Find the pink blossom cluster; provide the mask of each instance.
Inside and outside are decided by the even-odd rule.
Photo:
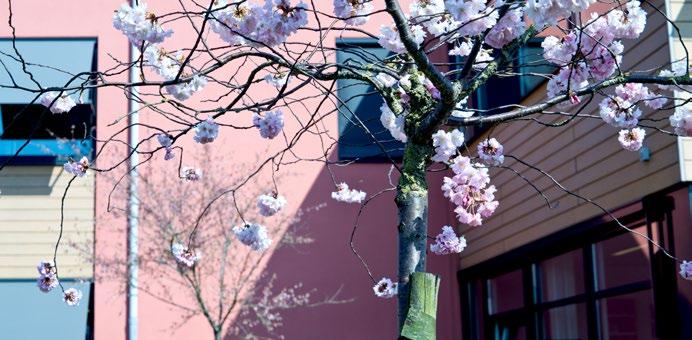
[[[568,17],[573,13],[578,13],[587,9],[596,0],[528,0],[526,4],[526,14],[539,28],[548,25],[555,25],[561,19]]]
[[[369,18],[369,14],[373,11],[372,0],[333,0],[334,9],[334,13],[337,18],[344,19],[347,24],[356,26],[365,24]]]
[[[214,18],[211,22],[211,28],[225,41],[233,45],[240,45],[245,44],[256,47],[268,46],[272,47],[285,42],[288,37],[307,24],[307,6],[301,1],[294,6],[290,0],[265,0],[263,5],[252,2],[234,2],[228,6],[227,1],[217,1]]]
[[[443,255],[459,253],[463,251],[467,244],[466,239],[462,236],[457,237],[457,236],[454,230],[451,226],[442,226],[442,232],[436,236],[434,245],[432,243],[430,247],[430,251],[438,255]]]
[[[453,129],[450,133],[443,130],[439,130],[432,136],[433,140],[433,145],[435,149],[435,154],[430,158],[434,161],[444,163],[448,162],[450,158],[456,154],[459,147],[463,146],[464,142],[464,133],[457,129]]]
[[[79,290],[75,288],[69,288],[64,291],[63,296],[63,301],[69,306],[78,306],[83,296],[82,292]]]
[[[119,9],[115,13],[112,20],[113,26],[127,36],[131,43],[139,47],[145,42],[153,44],[163,42],[164,39],[172,35],[173,31],[169,29],[164,29],[158,24],[156,15],[147,11],[147,4],[143,2],[139,2],[139,4],[132,7],[128,3],[123,3]]]
[[[490,180],[488,173],[488,169],[479,164],[472,164],[469,158],[463,156],[459,156],[452,160],[451,167],[455,175],[452,178],[446,177],[443,180],[442,190],[444,194],[456,207],[455,211],[460,222],[466,224],[473,226],[478,226],[482,224],[482,218],[486,218],[492,215],[499,204],[495,199],[494,193],[497,191],[493,185],[489,186]]]
[[[239,241],[245,245],[249,246],[252,250],[261,252],[267,249],[271,246],[272,241],[269,237],[265,226],[254,223],[247,223],[240,226],[235,226],[232,230]]]
[[[384,48],[398,54],[406,52],[406,48],[400,38],[399,33],[396,27],[382,25],[380,28],[380,33],[378,37],[378,43]],[[413,41],[418,48],[423,42],[426,35],[421,25],[411,25],[410,29]]]
[[[644,29],[646,14],[640,7],[639,1],[629,1],[624,10],[616,8],[606,16],[599,16],[593,12],[591,20],[581,27],[575,28],[561,39],[549,36],[542,43],[544,59],[561,67],[558,74],[551,79],[548,85],[548,94],[550,98],[566,92],[579,90],[588,86],[590,80],[601,81],[612,75],[618,68],[622,58],[623,46],[619,39],[633,39],[638,37]],[[580,2],[564,2],[576,5],[572,9],[588,6],[590,0]],[[531,13],[531,4],[544,3],[541,1],[530,0],[527,9],[527,13]],[[579,103],[579,98],[575,95],[571,95],[572,103]],[[557,4],[560,2],[546,2],[545,3]],[[554,14],[549,17],[561,17]]]
[[[497,166],[501,165],[504,161],[503,147],[494,137],[489,139],[485,139],[478,144],[477,149],[478,154],[480,158],[485,164],[490,165]]]
[[[397,295],[398,291],[398,283],[394,282],[388,278],[383,278],[373,286],[373,290],[376,296],[382,298],[391,298]]]
[[[189,79],[178,84],[170,85],[165,86],[165,91],[179,100],[186,100],[190,98],[193,94],[201,90],[207,83],[207,78],[204,76],[196,74]]]
[[[164,160],[169,160],[174,159],[175,155],[172,150],[172,144],[173,142],[170,136],[166,133],[160,133],[158,134],[157,135],[157,139],[161,146],[165,147],[165,151]]]
[[[489,32],[486,36],[485,42],[489,45],[495,48],[501,48],[515,39],[524,33],[526,29],[526,25],[523,19],[523,9],[512,9],[507,12]]]
[[[253,117],[253,125],[260,130],[260,134],[263,138],[272,139],[279,135],[283,128],[284,124],[283,113],[279,110],[273,111],[267,111],[263,117],[256,113]]]
[[[201,258],[201,254],[197,251],[190,249],[179,243],[174,243],[171,247],[171,252],[175,259],[178,264],[185,266],[189,268],[193,267]]]
[[[669,117],[670,123],[674,129],[676,134],[680,136],[684,136],[688,137],[692,136],[692,103],[687,103],[683,105],[676,107],[674,114]]]
[[[348,184],[342,182],[337,185],[337,191],[331,193],[331,197],[335,200],[340,202],[349,203],[360,203],[366,198],[366,192],[354,189],[349,189]]]
[[[397,115],[390,109],[386,103],[383,103],[380,108],[381,113],[380,120],[383,126],[389,131],[393,138],[402,142],[405,143],[407,142],[407,137],[404,130],[405,122],[405,114],[403,113]]]
[[[53,289],[58,286],[59,282],[57,276],[57,271],[55,266],[52,261],[42,261],[38,264],[37,268],[39,276],[37,280],[37,285],[40,291],[47,293]]]
[[[645,130],[641,128],[636,127],[631,129],[624,129],[619,132],[618,140],[620,144],[625,150],[632,151],[638,151],[642,147],[644,138],[646,134]]]
[[[461,25],[449,15],[446,14],[444,0],[416,0],[411,3],[409,7],[410,11],[410,20],[415,23],[421,25],[432,35],[437,37],[450,32],[458,28]]]
[[[641,110],[634,104],[618,96],[610,98],[605,98],[599,105],[599,112],[602,119],[607,123],[615,127],[624,128],[630,128],[634,127],[638,124],[638,120],[642,114]]]
[[[607,123],[613,126],[623,128],[631,128],[637,125],[642,113],[640,109],[635,105],[640,102],[653,109],[660,109],[667,102],[667,98],[663,97],[651,92],[649,88],[639,83],[628,83],[615,87],[615,96],[603,99],[599,106],[599,112],[603,120]]]
[[[195,135],[193,138],[197,143],[204,144],[210,143],[214,141],[218,136],[219,129],[219,125],[214,122],[213,118],[210,117],[205,120],[197,124],[195,128]]]
[[[682,262],[679,267],[680,269],[679,273],[682,278],[686,280],[692,280],[692,261],[682,261]]]
[[[286,205],[287,201],[283,196],[275,194],[268,195],[264,194],[258,197],[257,202],[257,206],[261,215],[267,217],[275,215],[279,211]]]
[[[68,113],[76,104],[72,97],[66,94],[60,95],[60,93],[56,91],[50,91],[42,94],[39,98],[40,103],[44,106],[50,109],[51,112],[55,114],[60,113]]]
[[[73,175],[78,177],[82,177],[86,175],[86,172],[89,168],[89,162],[87,157],[82,157],[79,161],[75,161],[71,159],[63,165],[65,171]]]
[[[454,27],[455,32],[462,36],[475,36],[494,26],[497,22],[499,14],[495,7],[483,0],[444,0],[447,10],[458,23],[458,28]]]
[[[656,110],[660,109],[667,103],[668,99],[658,94],[653,92],[646,86],[640,83],[627,83],[623,85],[618,85],[615,89],[616,95],[627,101],[634,103],[642,102],[649,107]]]
[[[181,169],[180,177],[186,182],[191,182],[198,181],[201,179],[202,175],[202,170],[197,168],[191,167],[186,166]]]

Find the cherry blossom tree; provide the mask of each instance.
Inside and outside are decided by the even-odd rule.
[[[337,80],[352,80],[372,86],[382,99],[381,122],[394,139],[404,143],[403,159],[399,162],[357,116],[349,115],[352,124],[362,129],[390,162],[399,182],[395,185],[383,174],[383,191],[370,194],[334,178],[333,200],[364,207],[385,192],[395,191],[398,220],[399,261],[397,277],[378,280],[369,272],[375,294],[385,299],[397,296],[401,336],[411,337],[424,322],[414,318],[417,273],[426,272],[427,240],[432,239],[430,251],[441,256],[462,252],[467,241],[447,225],[438,236],[428,236],[428,185],[440,186],[452,205],[460,223],[478,227],[500,207],[488,169],[493,167],[505,169],[504,160],[511,155],[496,138],[486,138],[473,151],[464,137],[464,128],[530,120],[538,124],[565,125],[576,119],[597,119],[622,130],[613,136],[626,152],[639,150],[649,129],[675,136],[692,136],[692,104],[684,96],[692,86],[688,57],[654,70],[626,70],[621,67],[625,41],[638,38],[647,24],[646,1],[604,1],[608,8],[583,16],[596,1],[536,0],[519,1],[481,0],[414,0],[404,7],[399,0],[337,0],[326,2],[289,0],[181,1],[177,11],[162,13],[140,1],[124,4],[113,15],[113,26],[127,37],[137,52],[135,60],[119,60],[112,69],[76,74],[63,87],[22,87],[54,114],[67,114],[82,90],[115,87],[161,119],[164,124],[121,123],[122,129],[103,140],[95,158],[68,162],[64,169],[78,178],[90,172],[109,172],[125,165],[132,154],[143,158],[138,167],[160,154],[171,163],[168,175],[190,182],[198,181],[205,169],[184,166],[184,142],[189,140],[216,148],[216,138],[232,130],[255,130],[267,142],[281,147],[264,155],[241,182],[215,189],[196,218],[195,227],[181,235],[174,253],[183,267],[200,263],[198,224],[228,196],[241,223],[232,230],[240,242],[256,252],[270,246],[268,229],[246,218],[253,209],[266,216],[292,203],[291,198],[278,196],[281,185],[274,183],[266,191],[275,194],[259,198],[260,208],[237,199],[236,194],[265,171],[278,175],[286,164],[298,162],[323,162],[327,168],[350,164],[327,157],[340,142],[323,126],[326,117],[343,113],[345,100],[336,96],[335,87]],[[541,62],[556,71],[529,74],[547,79],[547,97],[534,105],[515,103],[488,111],[475,108],[467,99],[493,77],[515,76],[516,52],[534,37],[543,36]],[[392,54],[384,58],[356,49],[359,58],[335,62],[335,49],[326,39],[347,33],[375,39]],[[128,147],[128,157],[109,163],[98,160],[104,150],[123,144]],[[320,140],[318,156],[302,156],[294,151],[311,135]],[[196,33],[193,41],[177,41],[172,26],[186,22]],[[125,143],[122,137],[131,126],[152,132],[137,143]],[[641,114],[645,106],[666,117],[670,124],[661,129]],[[426,172],[442,168],[450,170],[442,183],[427,183]],[[598,207],[613,219],[618,220],[599,204],[564,187],[549,174],[542,172],[563,190]],[[595,98],[600,98],[599,116],[585,115],[582,109]],[[136,68],[139,78],[126,82],[112,80],[113,76]],[[682,277],[692,277],[692,264],[670,256],[680,263]],[[48,277],[58,280],[55,263],[48,265]],[[543,122],[540,117],[565,117],[557,124]],[[457,56],[457,63],[439,59],[439,54]],[[379,32],[361,28],[373,23],[380,24]],[[313,39],[296,39],[298,32],[312,35]],[[49,278],[40,288],[56,286]],[[150,140],[158,142],[155,147],[146,146]],[[666,16],[655,8],[652,15]],[[25,63],[17,50],[18,62]],[[666,18],[677,33],[676,25]]]
[[[139,255],[136,260],[141,275],[156,278],[152,280],[140,280],[137,289],[181,313],[182,319],[171,323],[174,330],[195,316],[203,316],[217,340],[228,334],[245,339],[261,338],[264,334],[281,338],[282,312],[288,309],[350,302],[339,298],[339,287],[324,298],[316,298],[315,293],[323,293],[303,286],[299,281],[288,287],[276,287],[276,276],[261,269],[268,256],[267,247],[292,247],[297,249],[314,241],[303,233],[301,216],[323,206],[309,207],[295,215],[288,215],[281,212],[283,197],[259,191],[266,185],[247,188],[233,198],[225,197],[216,201],[216,206],[233,206],[236,199],[240,209],[248,212],[243,217],[263,223],[246,227],[234,209],[210,209],[200,220],[193,243],[187,243],[187,236],[195,226],[199,212],[216,193],[221,188],[236,184],[244,178],[227,174],[243,174],[246,166],[240,163],[230,170],[226,165],[233,157],[207,145],[204,152],[188,160],[196,164],[210,164],[197,179],[188,181],[165,175],[165,169],[157,169],[139,174],[140,185],[137,195],[140,205],[142,230],[139,236]],[[74,244],[86,256],[93,259],[95,265],[102,268],[102,279],[121,284],[119,288],[125,295],[128,264],[123,262],[118,254],[93,255],[90,248]],[[122,193],[114,192],[110,200],[113,212],[127,214],[126,197],[120,197]],[[43,288],[58,284],[55,280],[44,283]],[[284,175],[275,180],[281,184]]]

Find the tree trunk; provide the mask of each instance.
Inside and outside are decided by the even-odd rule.
[[[222,328],[220,327],[214,327],[213,332],[214,330],[214,339],[217,340],[222,340],[223,336],[222,335]]]
[[[431,154],[431,146],[408,142],[404,153],[402,173],[397,190],[396,202],[398,209],[399,222],[398,229],[399,262],[398,267],[398,307],[399,329],[400,333],[411,305],[410,296],[410,281],[412,272],[425,272],[427,228],[428,200],[428,193],[426,175],[427,161]]]

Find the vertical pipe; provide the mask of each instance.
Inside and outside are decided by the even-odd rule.
[[[127,273],[127,305],[126,309],[127,321],[126,328],[127,336],[127,340],[137,340],[138,328],[138,292],[137,288],[138,280],[138,233],[139,211],[139,203],[137,195],[138,179],[136,171],[136,166],[138,162],[138,156],[136,152],[133,152],[129,159],[128,170],[130,177],[128,192],[128,209],[127,220],[128,224],[127,239],[127,262],[128,266]],[[128,101],[128,140],[129,148],[135,148],[139,140],[138,125],[139,121],[138,104],[135,100],[136,94],[136,88],[131,86]],[[134,82],[139,79],[138,70],[136,61],[139,56],[139,52],[132,44],[128,42],[129,59],[132,64],[129,74],[129,81]],[[136,5],[137,0],[131,0],[131,6]]]

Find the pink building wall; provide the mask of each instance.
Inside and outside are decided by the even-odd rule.
[[[342,287],[340,298],[356,300],[351,303],[290,310],[283,314],[285,326],[279,331],[289,339],[374,339],[393,338],[397,328],[395,299],[385,300],[376,298],[372,292],[372,284],[360,262],[351,252],[348,242],[358,206],[335,202],[329,197],[334,187],[323,163],[308,162],[284,167],[298,179],[279,187],[293,211],[327,202],[326,208],[305,215],[306,232],[316,241],[302,248],[300,253],[279,248],[263,265],[266,271],[278,274],[278,285],[290,286],[301,281],[307,289],[316,288],[318,294],[329,294]],[[103,70],[115,65],[108,53],[121,60],[128,59],[127,41],[111,24],[112,13],[123,1],[105,0],[98,1],[74,0],[53,1],[24,0],[13,2],[14,22],[19,37],[98,37],[98,70]],[[369,205],[362,218],[356,244],[376,277],[396,277],[396,209],[392,195],[384,195]],[[141,292],[139,299],[139,337],[144,340],[161,338],[192,339],[211,337],[211,330],[201,317],[195,317],[176,329],[172,324],[180,320],[180,312]],[[126,334],[125,311],[126,298],[122,290],[122,282],[105,281],[101,267],[95,266],[95,339],[124,339]],[[457,276],[458,260],[456,256],[439,257],[432,255],[429,259],[428,270],[442,276],[438,314],[438,339],[457,339],[461,337]],[[96,207],[95,255],[112,254],[126,258],[126,220],[120,215],[114,215],[106,211],[107,197],[112,189],[111,176],[98,175],[95,195]],[[385,164],[357,164],[333,170],[337,178],[371,194],[388,186],[387,173],[390,167]],[[97,116],[98,138],[107,138],[125,125],[107,126],[127,112],[127,101],[122,91],[114,88],[98,89]],[[222,128],[217,146],[227,148],[237,156],[239,162],[252,162],[256,156],[254,152],[246,152],[268,143],[258,137],[255,131],[238,131]],[[441,174],[430,175],[430,234],[435,234],[443,224],[455,224],[450,207],[440,192]],[[178,48],[193,42],[194,34],[186,20],[171,26],[177,30],[174,37],[165,43]],[[124,157],[126,150],[112,145],[97,161],[98,168],[107,168]],[[176,1],[148,1],[150,10],[160,13],[179,8]],[[296,152],[319,154],[315,141],[307,138],[295,148]],[[390,20],[380,13],[365,26],[366,30],[376,33],[380,24]],[[324,121],[333,138],[337,136],[337,117],[335,113]],[[303,41],[317,41],[313,33],[302,32],[291,38]],[[249,123],[249,113],[241,117],[227,117],[224,121]],[[331,13],[331,1],[320,1],[318,5],[323,12]],[[141,114],[143,122],[156,123],[156,119],[145,111]],[[333,47],[338,34],[332,33],[325,40],[325,44]],[[187,152],[195,152],[189,136],[184,136]],[[286,131],[295,131],[297,125],[288,119]],[[317,100],[303,102],[307,108],[317,107]],[[150,166],[167,166],[158,157]],[[3,25],[2,35],[10,36],[9,28]],[[342,33],[339,37],[359,37],[352,33]],[[126,169],[121,165],[114,172],[121,175]],[[125,81],[127,74],[109,79]],[[0,10],[3,17],[7,17],[7,9],[4,5]],[[278,143],[267,144],[270,150],[280,147]],[[142,138],[153,132],[141,129]],[[157,278],[144,276],[140,280],[153,280]],[[173,176],[178,171],[171,169]]]

